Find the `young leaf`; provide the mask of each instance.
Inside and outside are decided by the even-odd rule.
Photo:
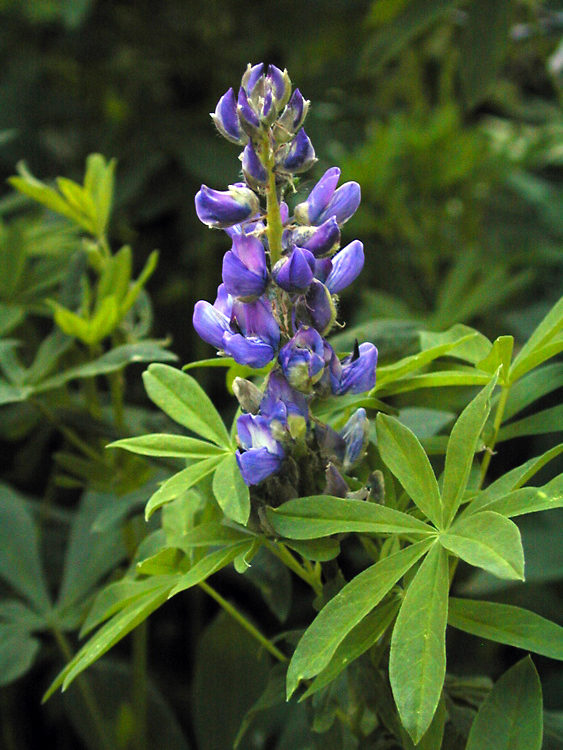
[[[440,494],[435,476],[427,456],[415,435],[405,426],[395,419],[379,413],[376,420],[376,426],[379,450],[383,461],[397,478],[419,509],[440,529],[442,520],[442,512]]]
[[[433,541],[423,540],[381,560],[358,575],[339,592],[321,611],[302,637],[293,655],[287,675],[287,699],[291,697],[301,680],[315,676],[327,666],[339,645],[347,635],[369,612],[373,610],[399,580],[428,550],[432,545]]]
[[[250,497],[249,490],[242,478],[234,453],[229,453],[219,464],[214,474],[212,487],[215,498],[226,517],[245,526],[250,516]]]
[[[208,396],[193,378],[179,370],[163,364],[152,364],[143,374],[143,378],[147,392],[152,401],[174,420],[188,429],[202,436],[227,449],[231,449],[229,435],[221,418]]]
[[[499,679],[481,706],[470,731],[466,750],[484,750],[490,748],[497,750],[541,750],[543,730],[542,713],[542,696],[540,680],[531,658],[527,657],[511,668]]]
[[[463,599],[451,597],[449,606],[448,625],[476,636],[536,653],[554,659],[563,660],[563,627],[527,610],[514,606],[493,602]]]
[[[184,492],[197,484],[205,477],[214,472],[218,465],[222,459],[222,455],[218,455],[202,460],[197,461],[180,472],[174,475],[169,479],[152,495],[147,504],[145,510],[145,517],[147,521],[154,511],[177,497]]]
[[[191,459],[201,459],[224,454],[225,452],[222,448],[212,443],[194,438],[178,435],[157,433],[118,440],[108,444],[105,448],[122,448],[133,453],[149,456],[172,457]]]
[[[464,496],[479,438],[489,414],[491,406],[491,395],[497,381],[498,376],[494,375],[488,384],[468,405],[461,414],[453,428],[448,443],[446,454],[443,482],[442,496],[443,512],[443,527],[448,528],[456,514]]]
[[[351,500],[322,495],[289,500],[278,508],[267,508],[266,513],[269,521],[273,528],[280,536],[292,539],[314,539],[345,532],[372,533],[388,533],[406,536],[436,534],[435,530],[427,524],[407,514],[379,505],[358,500]]]
[[[440,535],[440,543],[447,549],[470,564],[484,569],[500,578],[524,580],[524,556],[519,529],[513,522],[497,513],[483,511],[458,521],[446,532]]]
[[[447,619],[449,582],[447,552],[437,543],[430,551],[407,589],[392,635],[389,668],[391,686],[402,723],[415,744],[423,737],[431,723],[439,702],[445,677],[446,658],[445,645],[445,634]]]

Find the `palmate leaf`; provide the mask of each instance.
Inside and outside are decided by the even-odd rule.
[[[444,681],[446,664],[445,635],[447,621],[449,581],[448,568],[448,555],[444,548],[436,544],[431,549],[407,589],[392,635],[389,668],[390,682],[402,723],[415,744],[419,742],[430,726],[439,702]]]
[[[339,645],[350,631],[379,603],[403,576],[432,546],[433,541],[425,540],[408,547],[380,561],[362,572],[343,588],[321,611],[302,637],[293,655],[287,674],[287,698],[291,697],[301,680],[315,676],[327,666]]]
[[[540,654],[553,659],[563,660],[563,627],[527,610],[515,606],[492,602],[457,598],[451,597],[449,603],[448,624],[472,635]]]
[[[221,418],[208,396],[195,379],[183,372],[167,365],[157,364],[150,365],[143,374],[143,378],[146,390],[151,400],[175,421],[192,431],[226,449],[231,450],[231,445],[229,435]]]
[[[541,750],[543,730],[542,715],[542,694],[540,680],[531,658],[526,657],[505,673],[497,682],[481,706],[470,731],[466,750],[484,750],[490,748],[497,750]]]

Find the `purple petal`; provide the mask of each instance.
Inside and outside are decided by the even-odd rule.
[[[267,78],[268,78],[276,102],[276,106],[278,110],[285,106],[291,93],[291,82],[287,70],[282,71],[274,65],[269,65]]]
[[[207,301],[198,301],[194,307],[193,320],[193,324],[196,331],[203,340],[219,349],[223,349],[223,336],[227,333],[232,333],[228,318]]]
[[[334,193],[340,176],[340,169],[333,167],[328,169],[312,190],[307,199],[304,203],[298,204],[295,209],[295,217],[298,222],[302,224],[321,224],[325,219],[318,221],[320,215],[329,204]]]
[[[260,63],[253,66],[249,63],[242,79],[242,88],[249,94],[251,94],[254,88],[262,76],[263,70],[263,63]]]
[[[249,486],[255,485],[281,470],[283,459],[275,454],[269,453],[266,448],[246,450],[243,454],[238,449],[235,453],[236,459],[244,482]]]
[[[230,141],[240,145],[245,144],[249,137],[242,131],[237,113],[237,104],[233,89],[231,88],[220,98],[215,111],[211,116],[218,130],[224,137]]]
[[[297,173],[308,170],[316,161],[314,148],[310,140],[303,129],[301,129],[290,144],[289,148],[278,165],[278,168],[286,172]]]
[[[271,311],[271,307],[267,301],[262,298],[250,303],[244,303],[237,300],[233,303],[233,314],[244,336],[250,337],[254,336],[266,343],[273,349],[277,348],[280,338],[280,331],[279,326]]]
[[[361,190],[358,182],[347,182],[336,191],[327,205],[312,223],[320,224],[333,216],[336,218],[338,224],[341,225],[348,221],[355,212],[359,206],[361,201]]]
[[[325,284],[332,294],[337,294],[348,286],[358,277],[362,270],[365,258],[362,241],[355,240],[343,249],[332,258],[332,269],[326,279]]]
[[[316,258],[331,254],[338,246],[340,242],[340,229],[335,217],[331,217],[319,226],[301,246],[309,250],[314,254]]]
[[[238,436],[242,446],[246,449],[265,447],[272,454],[284,455],[282,447],[274,438],[271,433],[269,420],[261,415],[244,414],[239,417],[237,421],[237,428]]]
[[[359,408],[349,419],[340,433],[345,442],[346,446],[345,454],[343,464],[344,471],[347,472],[360,458],[364,450],[368,437],[369,423],[367,418],[365,409]]]
[[[244,129],[251,137],[260,132],[260,121],[258,116],[252,107],[245,90],[240,87],[237,103],[237,112],[241,125]]]
[[[274,357],[276,352],[274,348],[260,339],[255,337],[246,337],[240,334],[234,334],[224,333],[221,346],[227,355],[232,357],[239,364],[246,365],[255,369],[259,369],[267,365]]]
[[[346,393],[357,394],[370,390],[375,386],[376,378],[376,369],[378,352],[376,348],[372,343],[367,342],[360,345],[357,351],[342,361],[341,373],[336,391],[336,395],[342,395]]]
[[[302,125],[306,117],[309,106],[309,101],[305,100],[298,89],[295,89],[287,105],[278,119],[274,126],[273,132],[275,140],[279,143],[289,142],[293,136]]]
[[[228,191],[217,191],[202,185],[195,198],[196,213],[201,222],[209,226],[219,228],[224,228],[240,223],[249,219],[259,211],[259,199],[248,187],[230,186]]]
[[[250,235],[239,235],[233,239],[232,251],[244,264],[250,270],[266,279],[267,277],[267,267],[265,251],[263,246],[259,239]]]
[[[267,278],[265,274],[259,275],[248,269],[246,265],[241,261],[233,251],[228,251],[223,258],[222,272],[222,276],[226,289],[232,296],[247,299],[259,297],[264,292],[267,282]]]
[[[255,151],[253,144],[250,141],[246,146],[242,154],[242,167],[245,178],[251,183],[257,183],[261,185],[266,184],[268,178],[268,174]]]
[[[329,291],[325,285],[319,281],[314,279],[305,296],[304,303],[305,308],[303,312],[300,316],[301,321],[315,328],[322,336],[328,333],[336,319],[336,310]],[[302,318],[306,315],[306,319]]]
[[[217,296],[215,301],[213,307],[224,315],[230,320],[232,316],[233,300],[227,291],[224,284],[220,284],[217,290]]]
[[[289,258],[283,259],[274,267],[272,274],[276,284],[289,293],[300,293],[305,291],[309,286],[313,280],[314,274],[314,256],[308,251],[295,246]]]

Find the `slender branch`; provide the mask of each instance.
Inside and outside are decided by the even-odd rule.
[[[511,385],[503,385],[496,411],[493,428],[493,436],[487,447],[481,466],[481,472],[479,484],[479,488],[481,488],[485,479],[486,473],[491,460],[502,422],[506,405],[510,391]]]
[[[322,585],[315,575],[308,572],[303,568],[282,543],[273,543],[266,539],[266,545],[271,552],[279,558],[282,562],[311,587],[318,596],[322,595]]]
[[[208,594],[234,619],[248,632],[272,655],[281,662],[287,661],[287,657],[233,606],[226,600],[206,582],[202,582],[198,585]]]

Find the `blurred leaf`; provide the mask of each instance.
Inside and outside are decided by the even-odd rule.
[[[325,605],[302,637],[293,655],[287,675],[287,695],[288,699],[294,692],[301,680],[316,676],[328,665],[339,645],[350,631],[370,612],[375,608],[392,588],[415,563],[429,550],[433,543],[430,539],[417,543],[381,560],[358,575]]]
[[[527,371],[526,366],[527,361],[535,351],[548,345],[551,341],[563,327],[563,296],[550,310],[535,329],[533,333],[513,361],[510,376],[512,380],[515,380],[515,373],[519,373],[518,377],[521,377]]]
[[[419,440],[423,440],[435,436],[444,428],[449,425],[455,420],[456,416],[455,412],[419,407],[408,407],[401,410],[398,418],[401,423],[413,432]]]
[[[243,479],[234,453],[230,453],[221,460],[214,474],[212,487],[214,496],[219,506],[227,518],[244,526],[248,521],[251,509],[249,490]]]
[[[444,347],[444,353],[452,352],[451,356],[475,365],[490,354],[492,346],[491,342],[482,334],[471,327],[461,324],[455,324],[445,332],[420,331],[420,344],[423,352],[436,350]]]
[[[0,623],[0,687],[4,687],[26,674],[33,665],[40,647],[40,641],[19,625]]]
[[[440,535],[440,543],[447,549],[471,565],[482,568],[500,578],[517,579],[524,580],[524,554],[519,530],[515,524],[503,516],[489,511],[483,511],[453,523],[449,531]]]
[[[419,742],[430,726],[441,696],[446,667],[445,634],[447,621],[449,578],[447,552],[437,544],[432,547],[406,591],[392,634],[389,667],[390,682],[402,723],[415,743]]]
[[[208,396],[192,377],[167,365],[155,364],[150,366],[143,374],[143,378],[147,392],[152,401],[174,420],[185,427],[227,449],[231,448],[229,435],[221,418]]]
[[[563,660],[563,628],[556,624],[532,612],[515,606],[492,602],[463,599],[451,597],[449,604],[448,624],[472,635],[543,655],[553,659]]]
[[[249,570],[246,574],[246,579],[258,588],[266,604],[280,622],[285,622],[290,612],[292,601],[292,579],[288,568],[263,545],[256,555]]]
[[[563,386],[563,363],[557,362],[534,370],[514,383],[510,390],[503,417],[503,421],[507,421],[540,398]]]
[[[481,706],[471,729],[466,750],[482,750],[489,747],[499,750],[542,750],[542,697],[540,680],[531,658],[527,657],[506,672],[497,682]]]

